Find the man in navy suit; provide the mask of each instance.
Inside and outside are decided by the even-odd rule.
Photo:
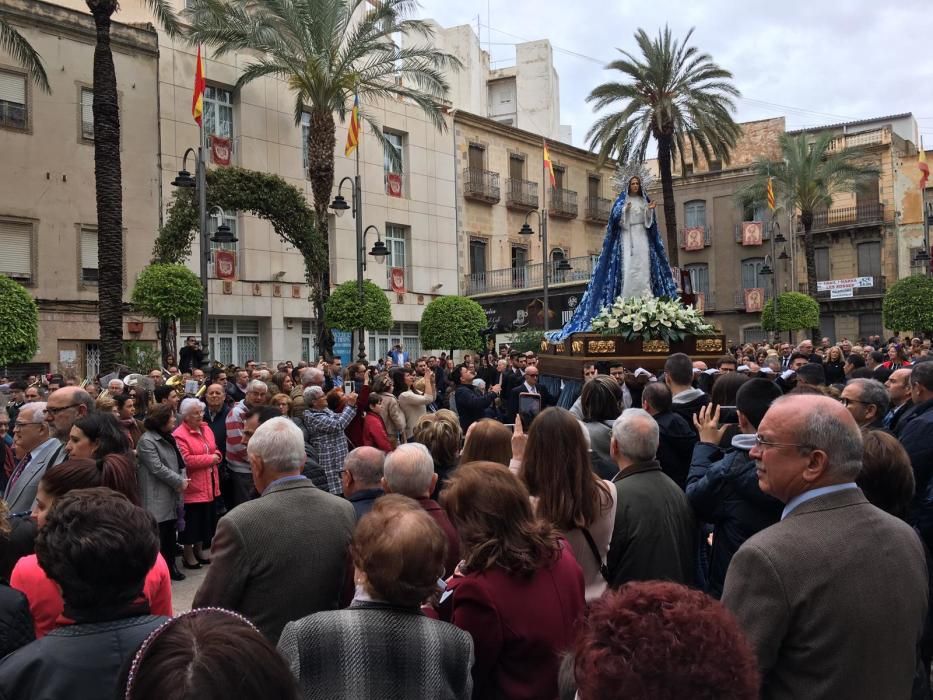
[[[556,400],[552,397],[544,386],[538,386],[539,371],[536,366],[526,368],[524,375],[524,381],[510,390],[508,400],[508,423],[515,423],[515,418],[519,411],[519,398],[522,393],[529,393],[541,395],[541,409],[551,406],[556,405]]]

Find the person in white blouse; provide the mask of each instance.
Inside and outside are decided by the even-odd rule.
[[[410,388],[400,394],[398,398],[398,403],[405,417],[406,433],[406,438],[411,439],[414,427],[420,417],[427,413],[427,407],[435,401],[436,397],[435,377],[433,372],[426,372],[424,377],[417,379]]]

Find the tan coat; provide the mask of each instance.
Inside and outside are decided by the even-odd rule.
[[[784,520],[756,534],[742,545],[732,560],[725,579],[722,601],[738,618],[758,656],[763,681],[762,699],[877,700],[910,697],[917,647],[927,610],[927,570],[923,547],[913,528],[868,503],[860,489],[852,489],[819,496],[798,506]]]

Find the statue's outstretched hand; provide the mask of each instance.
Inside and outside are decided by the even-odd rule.
[[[653,210],[656,208],[656,203],[654,202],[650,202],[648,205],[648,209]]]

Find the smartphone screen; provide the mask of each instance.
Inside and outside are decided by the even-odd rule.
[[[527,414],[536,415],[541,411],[541,398],[540,394],[535,394],[527,392],[523,392],[519,394],[519,400],[518,409],[520,414],[529,413]]]

